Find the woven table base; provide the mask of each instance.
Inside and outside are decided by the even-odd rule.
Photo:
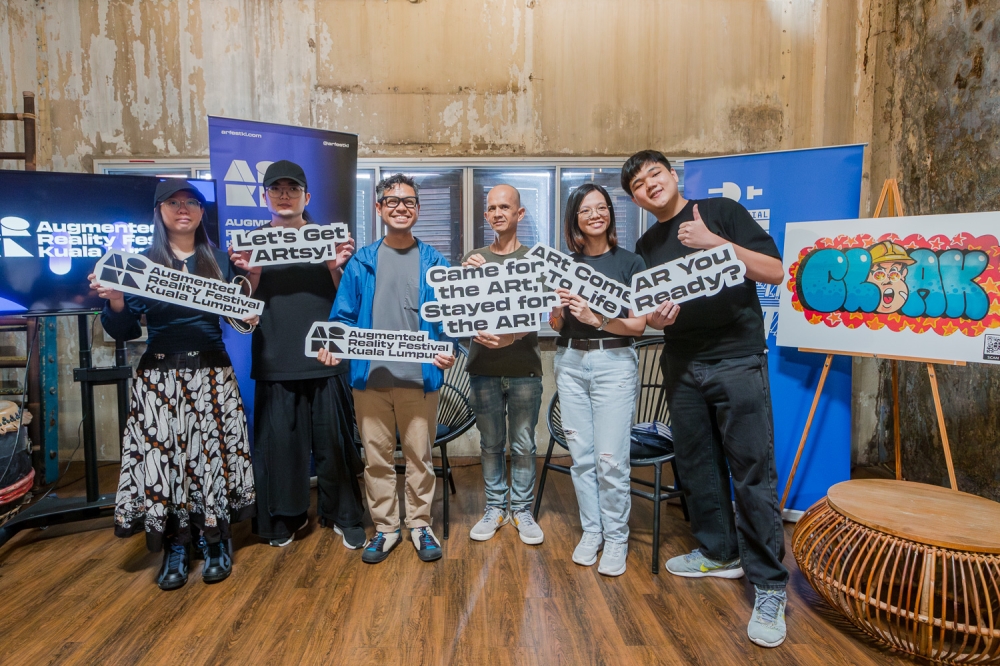
[[[825,497],[805,513],[796,527],[793,537],[793,552],[801,570],[816,591],[854,624],[880,642],[901,651],[947,663],[1000,663],[1000,557],[994,554],[959,551],[906,539],[871,528],[841,513]]]

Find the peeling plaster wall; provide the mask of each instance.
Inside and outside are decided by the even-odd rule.
[[[847,143],[855,133],[850,101],[855,83],[857,6],[829,0],[422,0],[60,0],[0,0],[0,106],[19,110],[22,89],[37,93],[39,169],[90,172],[99,157],[207,157],[207,116],[211,114],[358,132],[362,155],[411,156],[524,155],[623,155],[651,145],[673,155],[706,155]],[[60,326],[62,455],[75,448],[80,416],[79,390],[70,377],[78,358],[74,321],[67,319]],[[113,390],[103,388],[97,393],[102,458],[117,458]],[[22,145],[14,123],[1,123],[0,152]],[[94,349],[98,362],[110,363],[111,349],[98,334]]]
[[[870,171],[873,199],[885,178],[898,177],[907,215],[1000,210],[1000,29],[1000,0],[862,0],[859,57],[858,133],[868,133],[872,144]],[[1000,400],[1000,367],[980,365],[961,367],[938,366],[937,373],[945,419],[960,489],[1000,501],[1000,412],[995,408]],[[903,363],[900,373],[903,478],[943,485],[949,484],[926,371],[921,364]],[[892,460],[892,403],[888,362],[855,361],[855,453],[858,464],[876,464]]]

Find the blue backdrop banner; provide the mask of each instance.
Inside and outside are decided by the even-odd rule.
[[[779,250],[784,248],[785,223],[858,218],[859,213],[864,145],[846,146],[688,160],[684,164],[684,195],[688,200],[724,196],[743,204],[775,241]],[[831,485],[850,478],[851,432],[851,361],[849,357],[835,356],[787,504],[785,509],[804,510],[824,496]],[[778,325],[779,286],[757,285],[768,332],[769,365],[774,422],[776,460],[780,498],[792,464],[825,359],[823,355],[800,352],[796,349],[777,347],[775,338]]]
[[[271,163],[285,159],[298,163],[305,172],[311,197],[307,210],[317,224],[347,223],[353,233],[355,228],[357,149],[357,135],[325,130],[209,116],[209,139],[211,171],[218,184],[219,247],[227,248],[233,231],[254,229],[270,222],[262,187],[263,174]],[[252,439],[254,400],[254,383],[250,378],[251,354],[251,336],[238,333],[224,325],[224,339],[238,379]]]

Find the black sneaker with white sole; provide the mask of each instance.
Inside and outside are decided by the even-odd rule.
[[[334,524],[333,529],[335,533],[341,536],[344,547],[351,550],[356,550],[364,547],[368,541],[366,533],[364,529],[360,524],[352,527],[344,527]]]

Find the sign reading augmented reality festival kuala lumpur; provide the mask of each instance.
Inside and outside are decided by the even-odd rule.
[[[207,278],[172,269],[153,262],[142,255],[114,251],[106,253],[94,268],[97,280],[101,286],[159,301],[175,304],[218,315],[238,319],[262,314],[264,302],[243,295],[240,285],[215,279]]]
[[[631,298],[630,287],[603,275],[586,264],[577,262],[569,255],[539,243],[532,247],[525,257],[544,262],[539,268],[541,283],[552,289],[563,288],[582,297],[593,310],[605,313],[610,316],[618,316],[623,308],[627,310],[631,308]]]
[[[744,282],[746,267],[737,257],[732,244],[727,243],[712,249],[694,252],[678,259],[635,274],[632,280],[632,298],[634,314],[640,316],[654,312],[660,304],[668,300],[678,304],[697,298],[713,296],[725,287],[738,286]]]
[[[268,228],[249,231],[235,231],[231,239],[230,248],[237,252],[250,252],[249,266],[253,267],[297,263],[313,263],[324,262],[336,258],[337,252],[336,246],[349,240],[347,224],[324,225],[308,224],[300,228]]]
[[[434,289],[437,300],[424,303],[421,309],[421,317],[426,321],[441,322],[446,333],[451,337],[472,336],[479,332],[499,334],[538,331],[541,324],[541,315],[548,313],[559,304],[560,298],[552,292],[545,292],[539,280],[542,261],[525,258],[498,263],[487,263],[479,267],[431,267],[426,274],[426,282]]]
[[[844,352],[1000,364],[1000,212],[980,213],[789,224],[786,229],[784,263],[787,279],[781,297],[778,345]]]
[[[431,340],[426,331],[392,331],[354,328],[335,322],[316,322],[311,328],[305,342],[305,356],[316,358],[320,349],[327,349],[335,358],[346,359],[377,360],[420,363],[431,362],[437,354],[453,354],[452,343]]]

